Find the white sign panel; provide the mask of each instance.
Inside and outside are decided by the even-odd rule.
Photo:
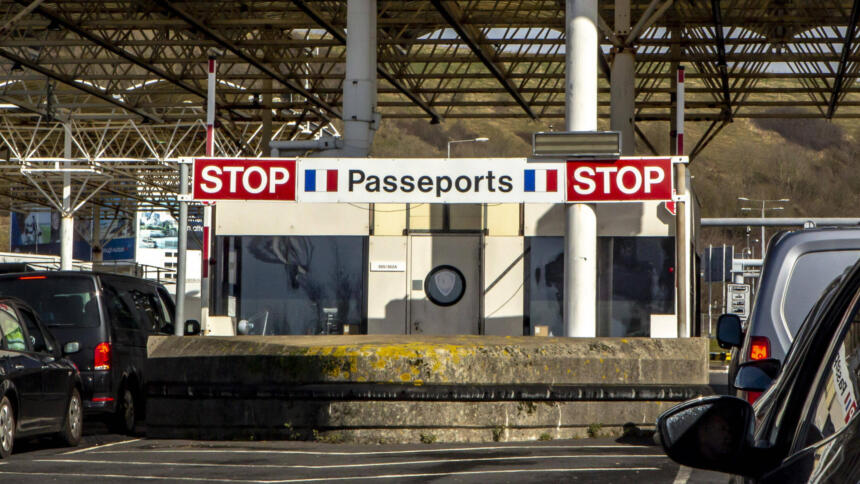
[[[750,306],[750,285],[746,284],[729,284],[726,286],[727,296],[727,305],[728,303],[727,313],[737,315],[742,319],[748,318]]]
[[[564,203],[565,163],[527,163],[526,158],[446,159],[364,159],[346,158],[340,159],[307,158],[299,160],[298,191],[297,197],[300,202],[396,203]]]
[[[373,272],[406,272],[406,265],[405,261],[371,261],[370,266],[370,270]]]

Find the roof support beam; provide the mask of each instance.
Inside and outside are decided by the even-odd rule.
[[[193,94],[206,99],[206,93],[202,90],[183,82],[177,77],[166,71],[156,67],[144,61],[138,57],[95,35],[62,17],[49,9],[43,7],[39,7],[35,9],[38,14],[72,32],[84,39],[140,67]],[[22,4],[27,2],[24,0],[16,0]]]
[[[631,30],[626,39],[626,45],[630,46],[636,41],[641,33],[655,23],[666,11],[673,3],[673,0],[668,0],[662,4],[658,9],[657,4],[659,0],[653,0],[651,2],[636,24]]]
[[[377,64],[377,70],[378,74],[419,107],[431,116],[431,123],[435,124],[441,121],[441,116],[432,109],[425,101],[392,75]],[[308,4],[305,0],[293,0],[294,4],[316,23],[327,31],[331,35],[342,44],[346,45],[346,33],[321,16],[319,12]]]
[[[853,42],[860,13],[860,0],[855,0],[853,4],[848,25],[847,25],[845,37],[841,53],[841,57],[833,87],[828,108],[826,115],[826,119],[831,119],[836,111],[839,98],[841,96],[845,73],[851,52],[853,48]]]
[[[726,57],[725,41],[724,36],[720,0],[711,0],[712,12],[714,27],[714,38],[717,46],[718,60],[717,66],[720,74],[722,95],[724,104],[723,108],[725,119],[731,120],[732,116],[731,99]]]
[[[311,103],[328,113],[341,119],[341,112],[301,86],[291,81],[255,57],[248,54],[238,47],[232,42],[181,9],[172,4],[170,0],[156,0],[155,2],[165,10],[182,20],[206,37],[215,42],[241,59],[282,84],[294,92],[304,97]]]
[[[21,2],[24,8],[4,24],[0,29],[0,36],[6,32],[14,26],[19,20],[27,15],[34,9],[40,5],[44,0],[35,0],[28,4],[25,2]]]
[[[537,119],[537,116],[511,81],[505,74],[501,66],[492,60],[492,54],[485,50],[482,43],[486,40],[478,29],[463,25],[460,21],[463,15],[456,3],[442,0],[431,0],[432,3],[449,25],[457,32],[459,36],[468,46],[506,90],[524,110],[531,119]]]
[[[0,56],[1,56],[39,73],[47,77],[84,92],[92,96],[119,107],[138,115],[149,121],[159,123],[163,122],[160,118],[150,113],[143,111],[98,90],[75,81],[72,77],[62,74],[56,73],[36,63],[0,48]]]

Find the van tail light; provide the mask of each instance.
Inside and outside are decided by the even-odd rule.
[[[751,404],[755,403],[755,402],[762,394],[762,392],[750,391],[749,392],[745,392],[745,396],[747,401]]]
[[[111,345],[107,342],[102,342],[95,347],[94,354],[94,370],[110,370],[111,352]]]
[[[753,336],[751,340],[749,359],[754,360],[761,360],[769,358],[771,356],[769,339],[767,337]]]

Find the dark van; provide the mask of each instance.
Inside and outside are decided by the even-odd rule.
[[[119,432],[134,433],[136,423],[143,418],[145,409],[144,392],[145,377],[143,373],[148,335],[156,334],[173,334],[174,303],[164,287],[154,282],[129,276],[88,272],[55,271],[51,272],[32,272],[0,275],[0,295],[20,298],[36,310],[42,322],[54,336],[61,346],[77,341],[81,350],[68,356],[78,367],[82,381],[84,410],[86,414],[99,414],[108,418]]]
[[[811,309],[831,282],[837,279],[860,259],[860,227],[841,228],[825,227],[782,232],[775,235],[770,242],[758,285],[758,290],[750,316],[744,329],[736,316],[723,315],[718,322],[718,340],[723,348],[734,347],[729,372],[729,384],[733,386],[739,366],[749,361],[771,359],[782,362],[791,346],[795,336]],[[739,395],[753,403],[761,393],[739,391]],[[724,337],[733,333],[734,337],[724,341]]]

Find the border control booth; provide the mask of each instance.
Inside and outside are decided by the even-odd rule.
[[[707,392],[707,340],[695,337],[696,324],[677,311],[676,277],[693,276],[676,273],[676,222],[672,202],[688,203],[686,227],[695,226],[695,202],[677,197],[674,165],[687,158],[667,157],[539,161],[522,158],[470,159],[383,159],[361,158],[238,159],[199,158],[194,160],[194,200],[216,200],[210,314],[229,318],[242,337],[158,338],[150,341],[152,415],[148,419],[149,435],[202,438],[340,436],[350,440],[417,441],[429,415],[439,416],[437,435],[441,440],[499,440],[498,427],[506,439],[531,439],[550,429],[558,437],[584,436],[594,423],[617,432],[626,424],[652,426],[658,412],[681,400]],[[565,338],[562,316],[564,273],[564,204],[586,200],[598,203],[596,338]],[[246,388],[233,396],[214,397],[219,405],[192,399],[186,395],[214,395],[227,384]],[[693,238],[681,244],[681,255],[695,268]],[[520,416],[523,402],[548,404],[546,409]],[[186,426],[176,426],[171,414],[180,400]],[[271,400],[239,397],[263,387]],[[195,378],[177,375],[178,368],[195,368]],[[211,388],[183,388],[191,379]],[[233,421],[228,431],[212,421]],[[689,179],[679,181],[690,195]],[[406,421],[395,432],[392,421]],[[353,416],[366,415],[360,426]]]
[[[567,188],[564,163],[529,163],[524,159],[309,159],[298,161],[295,202],[272,200],[265,191],[230,197],[250,200],[218,200],[215,226],[213,314],[249,321],[248,334],[269,335],[361,334],[486,335],[520,336],[541,333],[564,337],[562,318],[564,206]],[[636,171],[631,164],[610,172],[611,163],[571,163],[581,171],[568,175],[573,188],[600,194],[612,202],[598,205],[597,337],[676,337],[675,217],[661,198],[653,181],[662,176],[663,190],[671,190],[671,175],[655,164]],[[233,183],[239,191],[244,178],[255,188],[262,179],[254,171],[230,181],[232,167],[221,170],[224,188]],[[640,162],[672,159],[666,158],[634,158]],[[685,336],[695,335],[688,320]],[[652,200],[624,202],[648,195]],[[203,186],[215,186],[215,181],[202,181]]]

